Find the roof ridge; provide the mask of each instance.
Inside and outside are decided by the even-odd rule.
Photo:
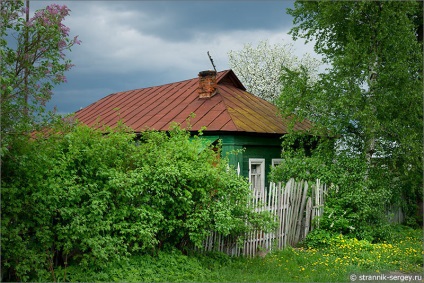
[[[193,78],[181,80],[173,82],[156,85],[152,85],[150,86],[133,89],[129,89],[112,93],[100,99],[103,99],[109,96],[117,94],[122,93],[133,91],[145,90],[145,89],[161,87],[175,84],[182,83],[193,80],[197,79],[199,77],[193,77]],[[217,72],[217,76],[221,76],[217,79],[217,83],[227,76],[228,75],[224,73],[228,73],[232,72],[234,76],[236,76],[235,75],[231,69],[226,69],[228,70],[224,70]]]
[[[230,118],[232,123],[237,130],[239,130],[239,128],[235,122],[234,119],[233,114],[232,116],[229,110],[229,106],[226,102],[226,98],[225,100],[223,96],[222,97],[222,101],[225,107],[225,112],[227,112]]]

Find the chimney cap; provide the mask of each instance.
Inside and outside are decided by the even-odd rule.
[[[216,76],[217,72],[213,70],[207,70],[199,72],[199,76],[203,77],[210,76]]]

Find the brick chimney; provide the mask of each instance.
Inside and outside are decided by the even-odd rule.
[[[215,95],[218,92],[216,78],[216,71],[209,70],[207,71],[203,71],[199,72],[198,77],[199,75],[199,86],[198,88],[199,98],[208,99]]]

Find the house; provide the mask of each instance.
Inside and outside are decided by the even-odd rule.
[[[76,112],[76,119],[90,126],[102,125],[113,126],[121,120],[136,132],[141,132],[147,129],[167,131],[171,123],[175,122],[183,124],[193,112],[196,116],[190,120],[192,133],[197,133],[204,126],[203,137],[212,144],[221,138],[222,144],[222,154],[236,150],[245,149],[240,154],[230,156],[230,164],[234,165],[242,175],[248,177],[255,189],[262,191],[267,183],[267,177],[270,167],[281,162],[281,142],[280,137],[288,132],[288,121],[284,121],[278,114],[278,109],[270,103],[248,92],[231,69],[222,72],[208,71],[199,72],[198,78],[157,86],[115,93],[107,96],[92,104]],[[307,130],[312,126],[308,120],[295,124],[295,129]]]

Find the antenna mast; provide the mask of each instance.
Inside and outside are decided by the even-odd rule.
[[[215,71],[216,73],[217,71],[212,58],[208,50],[207,52],[208,56]]]

